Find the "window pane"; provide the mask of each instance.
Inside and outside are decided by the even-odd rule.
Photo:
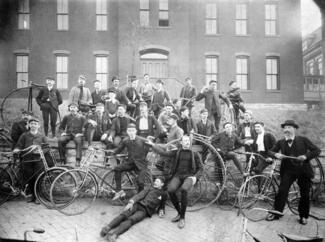
[[[57,15],[58,19],[57,18],[58,22],[58,30],[68,30],[68,15]]]
[[[217,5],[215,4],[206,4],[206,18],[217,18]]]
[[[18,12],[21,13],[29,13],[30,9],[29,11],[29,0],[19,0],[18,7]]]
[[[237,4],[236,7],[236,19],[247,19],[247,11],[246,4]]]
[[[159,19],[162,20],[168,20],[168,12],[159,12]]]
[[[145,27],[148,26],[149,26],[149,11],[140,11],[140,25]]]
[[[159,10],[168,10],[168,0],[159,0]]]
[[[96,14],[107,14],[107,0],[96,0]]]
[[[140,9],[149,9],[149,0],[140,0]]]
[[[68,0],[57,0],[57,13],[66,13],[67,15],[68,11]]]
[[[107,29],[107,16],[105,15],[97,15],[96,18],[96,30],[102,31],[106,31]]]

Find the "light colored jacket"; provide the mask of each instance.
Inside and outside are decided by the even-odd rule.
[[[80,90],[79,86],[73,86],[69,94],[69,103],[74,103],[78,104],[79,98]],[[83,96],[81,100],[80,99],[80,104],[90,104],[92,103],[92,99],[90,89],[86,87],[83,87]]]

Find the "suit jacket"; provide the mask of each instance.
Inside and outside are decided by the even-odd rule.
[[[205,101],[205,107],[208,111],[210,116],[211,115],[216,114],[219,116],[221,116],[221,110],[219,98],[220,98],[225,101],[228,106],[230,105],[230,101],[229,100],[225,95],[221,94],[219,90],[214,91],[209,89],[209,90],[206,91],[202,93],[200,92],[196,97],[196,101],[199,101],[203,99],[204,97]]]
[[[22,134],[28,131],[28,129],[26,127],[27,123],[23,120],[21,120],[21,121],[13,123],[13,125],[11,131],[11,137],[13,141],[13,146],[14,148],[16,144]]]
[[[117,117],[113,119],[111,128],[110,132],[110,136],[115,137],[117,135],[122,135],[120,134],[124,133],[126,134],[126,130],[121,130],[121,126],[120,122],[119,117]],[[131,121],[129,118],[125,117],[123,118],[125,118],[127,123],[126,124],[126,128],[128,125]],[[105,132],[107,133],[110,131]]]
[[[194,130],[195,133],[197,133],[197,127],[195,121],[194,123],[194,119],[189,117],[190,118],[187,118],[186,122],[186,126],[185,131],[183,128],[184,134],[190,134],[191,130]],[[181,124],[184,119],[179,119],[177,122],[178,126],[182,128],[181,126],[182,126]]]
[[[150,115],[148,115],[148,132],[150,136],[155,136],[155,134],[158,134],[160,133],[162,129],[161,126],[158,121],[154,116]],[[139,130],[139,126],[140,118],[142,117],[137,117],[136,120],[136,129]],[[156,133],[155,132],[156,130]]]
[[[251,137],[253,140],[256,136],[257,135],[254,128],[254,124],[251,122],[247,123],[249,124],[245,123],[241,123],[238,127],[238,129],[237,134],[240,139],[245,139],[245,127],[247,124],[250,128],[250,131]]]
[[[170,172],[172,176],[176,174],[180,155],[180,153],[184,150],[181,148],[177,150],[171,150],[167,151],[163,149],[160,145],[155,145],[152,147],[154,151],[163,156],[171,157],[175,158],[170,160],[171,164]],[[203,165],[201,157],[199,153],[191,150],[191,175],[196,177],[198,179],[200,178],[203,172]]]
[[[189,86],[184,86],[181,90],[180,96],[181,98],[185,98],[190,99],[196,96],[196,92],[197,92],[196,88],[193,86],[187,87]],[[182,106],[183,106],[187,103],[186,107],[191,107],[195,106],[193,104],[194,100],[190,101],[186,100],[182,100]]]
[[[106,92],[104,90],[100,90],[97,94],[96,91],[95,91],[91,93],[92,101],[93,104],[96,104],[102,102],[100,103],[104,103],[103,99],[101,98],[106,95]]]
[[[136,137],[134,141],[133,141],[128,137],[122,140],[118,147],[114,150],[113,154],[118,154],[122,152],[125,148],[127,149],[128,157],[126,162],[135,164],[138,169],[140,170],[144,170],[148,168],[148,160],[146,159],[148,151],[149,151],[149,146],[146,144],[147,140],[141,137],[137,136]]]
[[[36,96],[36,101],[41,108],[42,110],[42,105],[47,103],[51,105],[54,109],[58,111],[58,107],[61,103],[62,105],[62,97],[58,89],[52,88],[51,91],[46,87],[44,87],[40,89],[40,90],[37,97]],[[46,100],[50,99],[49,100],[49,101]]]
[[[136,101],[140,101],[141,98],[138,92],[135,88],[131,87],[127,87],[125,90],[125,94],[128,99],[131,103],[135,103]]]
[[[121,89],[113,87],[116,92],[116,98],[119,102],[120,103],[126,105],[130,102],[126,95],[125,96],[125,91],[124,93]]]
[[[110,122],[111,122],[109,117],[107,113],[105,112],[104,112],[101,118],[101,120],[98,118],[100,118],[98,114],[96,113],[94,113],[90,115],[88,115],[87,120],[87,121],[85,124],[85,129],[87,129],[90,124],[88,121],[88,120],[92,120],[97,122],[97,127],[96,125],[95,129],[97,133],[102,135],[103,134],[109,132],[109,129],[111,125]]]
[[[264,133],[263,142],[264,143],[265,153],[264,152],[262,153],[267,154],[269,150],[271,150],[274,146],[276,142],[276,140],[274,136],[270,133]],[[258,147],[256,143],[258,136],[259,135],[256,135],[253,142],[252,147],[253,152],[257,152],[258,151]]]
[[[166,191],[165,193],[164,189],[159,189],[152,186],[151,186],[144,187],[146,188],[131,198],[134,202],[135,203],[139,203],[143,206],[144,206],[146,210],[149,217],[151,217],[155,212],[157,208],[161,205],[161,201],[164,200],[167,196]]]
[[[70,103],[74,103],[79,104],[79,100],[80,88],[79,86],[73,86],[69,94],[69,101]],[[91,104],[92,102],[91,92],[90,92],[89,88],[85,87],[83,87],[83,96],[81,100],[80,99],[80,104],[85,104],[83,105]]]
[[[217,132],[215,126],[213,122],[208,119],[207,120],[207,121],[205,125],[203,123],[201,119],[197,124],[197,130],[198,134],[205,135],[205,136],[209,136],[209,137],[216,133]]]
[[[152,107],[151,107],[153,111],[156,111],[162,109],[164,106],[164,101],[170,102],[170,98],[167,92],[168,91],[162,90],[158,91],[157,91],[153,94],[152,103]]]
[[[213,136],[211,140],[211,144],[217,149],[219,149],[224,153],[226,153],[235,149],[243,145],[242,141],[240,141],[236,134],[233,132],[230,137],[227,135],[225,131]]]
[[[308,159],[301,164],[303,165],[299,165],[298,162],[291,159],[283,159],[281,163],[280,170],[280,175],[283,175],[285,173],[293,173],[306,175],[308,177],[313,177],[314,175],[313,170],[310,164],[310,160],[316,157],[320,154],[321,150],[311,142],[308,138],[301,136],[295,136],[291,147],[289,147],[285,139],[282,139],[276,142],[275,146],[269,151],[269,155],[273,156],[280,151],[283,155],[298,157],[296,156],[305,155]]]

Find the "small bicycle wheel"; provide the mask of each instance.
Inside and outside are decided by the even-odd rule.
[[[238,194],[238,200],[241,213],[251,221],[260,221],[265,219],[268,213],[268,211],[272,210],[274,202],[276,191],[272,179],[266,176],[261,175],[257,175],[247,179],[243,185],[242,185]]]
[[[238,205],[238,193],[242,184],[243,180],[243,175],[239,172],[236,171],[234,172],[227,171],[227,177],[225,185],[225,188],[222,193],[219,199],[218,200],[218,205],[221,209],[226,210],[231,210],[236,206]]]
[[[96,180],[94,176],[89,172],[84,171],[77,169],[72,169],[74,170],[69,170],[62,173],[56,177],[51,186],[50,197],[55,209],[64,214],[69,216],[81,214],[91,207],[92,203],[95,201],[98,191],[98,185]]]
[[[67,169],[59,167],[55,167],[45,171],[44,171],[38,176],[36,181],[34,191],[35,189],[35,195],[38,200],[46,207],[50,209],[53,208],[53,204],[51,203],[50,194],[50,189],[53,182],[58,175],[67,170]]]
[[[3,168],[0,168],[0,206],[8,200],[10,199],[10,198],[13,194],[11,188],[13,185],[13,181],[12,177],[9,173],[8,171]]]

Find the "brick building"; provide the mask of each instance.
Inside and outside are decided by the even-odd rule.
[[[26,85],[23,79],[39,83],[48,75],[56,77],[58,87],[66,97],[69,90],[76,82],[78,74],[84,74],[88,80],[87,86],[92,86],[92,80],[100,79],[106,88],[109,84],[112,76],[117,75],[125,80],[127,75],[135,75],[141,77],[147,72],[154,79],[161,78],[165,79],[167,88],[174,96],[179,95],[181,84],[187,75],[192,77],[196,86],[200,89],[208,80],[217,79],[221,90],[227,90],[229,81],[236,80],[241,88],[245,101],[252,103],[303,103],[303,77],[300,20],[300,1],[282,0],[135,0],[2,0],[0,4],[0,80],[1,84],[0,97],[4,96],[9,90]]]

